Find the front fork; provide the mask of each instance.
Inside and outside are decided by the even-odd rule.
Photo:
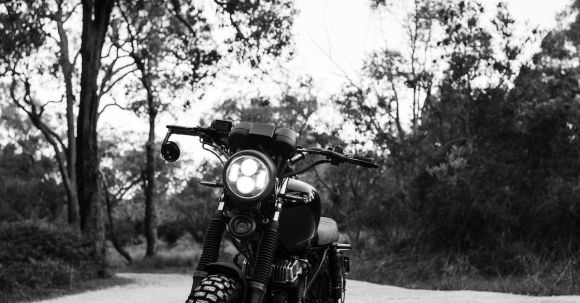
[[[196,286],[197,286],[201,283],[201,281],[207,274],[205,267],[209,264],[217,262],[219,254],[220,246],[223,235],[228,219],[223,213],[224,202],[220,201],[218,209],[211,220],[207,229],[206,232],[203,243],[202,254],[196,269],[193,275],[193,279],[192,294]]]
[[[273,259],[279,236],[279,217],[282,210],[282,202],[277,200],[273,217],[266,228],[259,246],[256,261],[249,284],[250,289],[249,294],[249,303],[261,303],[266,291],[266,285],[270,277]]]
[[[249,282],[248,303],[261,303],[266,292],[266,286],[271,274],[271,267],[279,236],[279,219],[283,203],[277,200],[273,217],[266,227],[261,241],[259,246],[255,265]],[[193,276],[193,283],[192,290],[201,283],[202,280],[208,273],[204,270],[207,265],[218,261],[220,245],[228,219],[223,213],[224,202],[220,200],[220,204],[216,213],[210,222],[203,242],[202,255]]]

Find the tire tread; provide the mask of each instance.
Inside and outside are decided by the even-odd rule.
[[[236,298],[240,287],[238,282],[234,278],[219,274],[212,274],[204,278],[199,285],[195,287],[186,303],[232,303]]]

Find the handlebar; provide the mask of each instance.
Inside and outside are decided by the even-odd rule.
[[[198,127],[186,127],[174,125],[166,125],[167,128],[171,133],[179,135],[186,135],[195,136],[199,134],[202,128]]]
[[[174,162],[180,157],[180,149],[177,143],[169,140],[172,134],[178,135],[195,136],[200,137],[201,143],[219,147],[225,146],[223,140],[227,135],[231,126],[231,122],[227,121],[215,120],[209,128],[200,127],[186,127],[175,125],[167,125],[168,131],[161,147],[161,154],[164,159],[169,162]]]
[[[218,147],[228,148],[225,139],[233,126],[230,121],[215,120],[210,127],[187,127],[175,125],[167,125],[168,132],[162,144],[161,152],[164,159],[170,162],[177,160],[180,154],[179,146],[174,142],[168,140],[172,134],[180,135],[195,136],[200,137],[201,143],[212,145]],[[293,164],[303,159],[305,154],[315,154],[323,156],[328,160],[319,161],[318,164],[329,163],[336,165],[340,163],[348,163],[369,168],[379,168],[373,159],[356,155],[348,154],[344,154],[341,147],[335,147],[331,149],[313,148],[308,149],[300,147],[296,149],[296,155],[288,161]]]

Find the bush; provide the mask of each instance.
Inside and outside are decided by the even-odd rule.
[[[175,221],[165,222],[160,225],[158,229],[158,234],[159,238],[166,242],[169,245],[175,245],[178,240],[186,233],[186,224],[188,224],[182,220],[179,221]]]
[[[132,245],[133,244],[139,242],[139,237],[144,233],[138,231],[143,224],[142,223],[134,222],[129,218],[128,218],[119,219],[115,220],[115,227],[114,232],[117,239],[122,246]]]
[[[66,288],[71,286],[72,282],[78,282],[101,276],[105,265],[96,261],[94,258],[89,245],[79,234],[69,229],[44,223],[32,222],[19,222],[10,224],[4,223],[0,225],[0,293],[24,293],[22,291]]]

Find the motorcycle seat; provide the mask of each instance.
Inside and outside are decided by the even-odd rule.
[[[321,217],[320,220],[317,231],[317,237],[316,241],[317,245],[327,245],[338,241],[339,237],[338,226],[336,222],[332,219],[327,217]]]

